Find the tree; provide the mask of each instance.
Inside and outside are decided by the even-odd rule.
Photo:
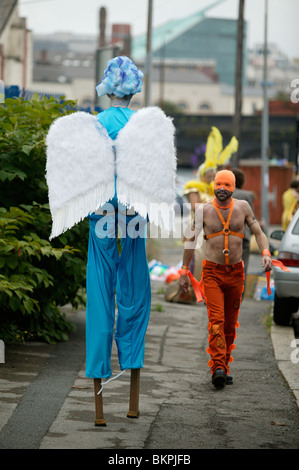
[[[85,284],[85,271],[87,252],[87,220],[83,222],[51,242],[48,240],[51,228],[51,218],[48,202],[48,190],[45,178],[46,156],[45,140],[49,126],[57,117],[73,112],[76,103],[71,101],[59,102],[52,98],[39,99],[35,94],[30,101],[19,99],[7,99],[0,109],[0,257],[1,274],[0,279],[0,338],[6,341],[12,341],[18,339],[35,339],[53,342],[66,339],[71,329],[71,325],[60,311],[58,307],[70,302],[74,307],[79,305],[81,292]]]

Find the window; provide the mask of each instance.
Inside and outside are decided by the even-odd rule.
[[[189,108],[188,107],[187,103],[183,101],[179,101],[177,105],[178,107],[179,108],[184,111],[185,111]]]
[[[201,104],[200,102],[199,109],[201,111],[211,111],[212,109],[212,105],[211,107],[210,103],[206,102],[202,102]]]
[[[296,221],[294,228],[293,226],[292,234],[299,235],[299,217],[297,221],[297,223]]]

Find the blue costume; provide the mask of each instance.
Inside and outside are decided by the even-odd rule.
[[[127,215],[125,207],[119,204],[116,192],[114,198],[103,206],[112,215],[98,215],[94,213],[89,216],[89,223],[90,229],[88,251],[87,277],[86,344],[86,376],[93,378],[102,378],[111,376],[111,367],[110,362],[115,320],[115,288],[118,311],[115,334],[119,360],[121,369],[134,369],[143,367],[144,345],[144,338],[150,314],[151,296],[150,281],[145,248],[146,220],[137,215],[133,216]],[[129,120],[133,112],[127,108],[112,107],[97,115],[98,120],[107,130],[110,137],[114,140],[117,136],[119,131]],[[117,243],[117,234],[119,227],[121,235],[121,253],[119,257]]]
[[[176,155],[174,143],[174,127],[171,119],[156,107],[150,107],[134,112],[128,108],[131,97],[141,91],[143,74],[129,58],[122,56],[109,60],[101,82],[96,87],[99,96],[108,95],[113,105],[96,116],[80,111],[58,118],[52,123],[46,139],[47,149],[46,177],[49,190],[49,204],[52,217],[52,228],[50,239],[58,236],[85,218],[89,218],[89,235],[87,273],[86,346],[86,376],[94,379],[95,384],[111,375],[111,354],[115,321],[115,291],[117,304],[117,315],[115,337],[121,370],[132,369],[134,374],[143,366],[145,335],[150,315],[151,289],[145,247],[147,221],[168,231],[173,229],[175,194]],[[117,236],[121,238],[121,253],[118,252]]]

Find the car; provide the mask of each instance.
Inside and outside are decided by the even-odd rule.
[[[293,314],[298,311],[299,303],[299,208],[292,218],[285,232],[281,230],[276,230],[270,234],[270,237],[277,240],[281,240],[277,256],[277,259],[283,263],[289,269],[288,273],[273,265],[273,273],[275,289],[273,316],[274,322],[278,325],[286,326],[289,325]]]

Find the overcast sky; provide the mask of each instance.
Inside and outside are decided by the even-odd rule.
[[[59,31],[65,31],[80,34],[98,34],[98,20],[100,7],[104,6],[107,10],[107,24],[118,23],[131,23],[133,36],[146,32],[147,20],[148,0],[34,0],[19,0],[20,15],[26,17],[28,27],[35,33],[53,33]],[[291,58],[299,57],[298,25],[299,13],[299,0],[268,0],[268,41],[277,43],[281,50]],[[153,0],[153,26],[157,26],[170,20],[187,16],[215,3],[215,0]],[[245,0],[245,18],[248,22],[247,46],[251,47],[258,42],[263,42],[264,34],[264,10],[265,0]],[[225,0],[221,4],[208,11],[205,16],[237,19],[239,0]]]

